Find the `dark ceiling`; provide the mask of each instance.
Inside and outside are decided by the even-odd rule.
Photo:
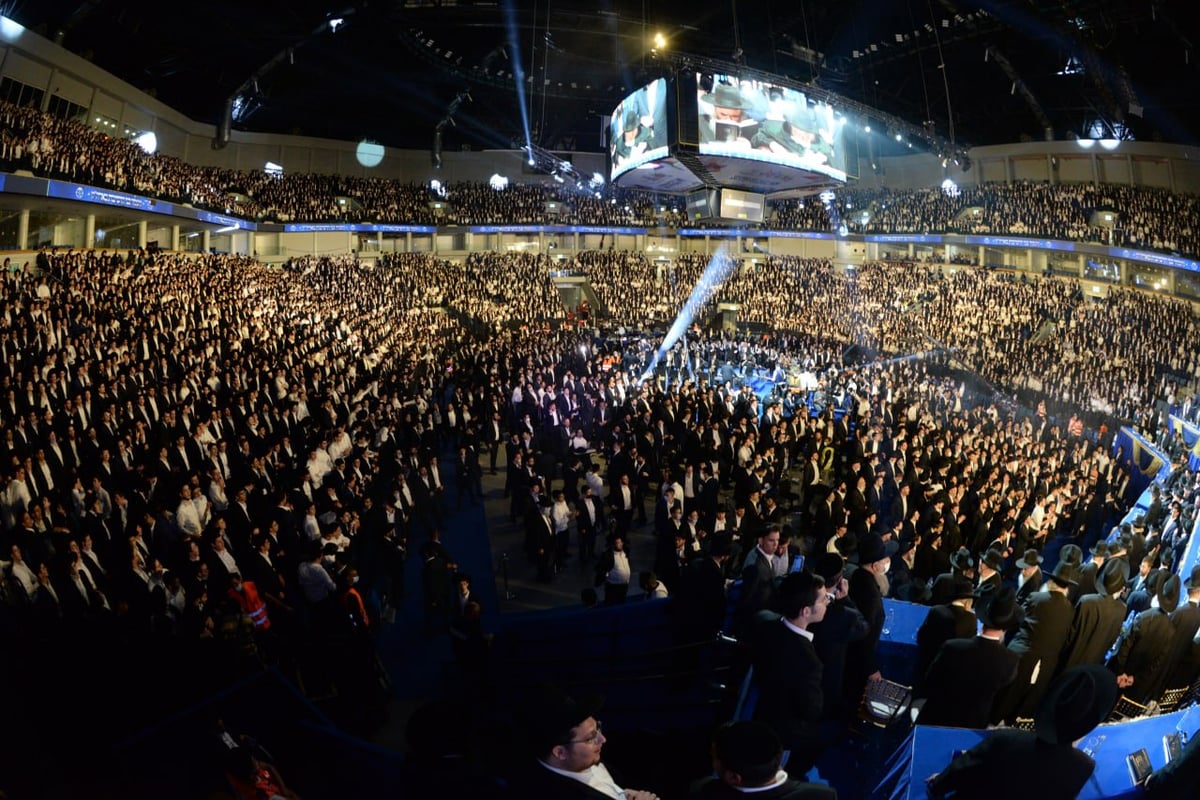
[[[1200,130],[1197,59],[1188,37],[1195,21],[1194,0],[760,0],[685,2],[678,0],[544,0],[506,4],[502,2],[383,0],[347,5],[295,0],[214,0],[172,3],[142,0],[8,0],[0,4],[10,16],[198,120],[217,123],[226,99],[243,87],[249,100],[234,128],[380,141],[387,145],[427,148],[457,95],[467,90],[442,138],[444,149],[504,147],[524,138],[513,79],[515,51],[529,77],[526,102],[536,141],[546,148],[600,149],[600,120],[622,96],[663,68],[647,47],[655,32],[665,33],[669,49],[730,61],[740,48],[745,65],[817,85],[967,144],[990,144],[1044,138],[1047,127],[1058,137],[1115,138],[1113,128],[1137,139],[1194,143]],[[329,31],[328,19],[344,19],[337,31]],[[517,47],[508,46],[511,15]]]

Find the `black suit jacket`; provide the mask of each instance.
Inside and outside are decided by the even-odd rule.
[[[949,604],[932,606],[917,633],[917,658],[914,670],[914,690],[918,695],[922,695],[925,676],[944,643],[952,639],[970,639],[975,636],[978,628],[976,615],[962,607]]]
[[[823,710],[822,676],[823,665],[811,641],[787,627],[781,618],[755,620],[757,624],[751,635],[753,652],[754,682],[761,689],[755,712],[755,718],[771,726],[781,740],[785,749],[808,754],[820,750],[822,739],[818,730]]]
[[[927,672],[924,695],[927,699],[917,719],[917,724],[983,729],[993,721],[992,708],[997,694],[1016,678],[1019,655],[1009,650],[1000,642],[977,636],[971,639],[953,639],[945,642]]]
[[[1127,613],[1123,602],[1106,595],[1090,594],[1081,597],[1076,606],[1072,622],[1060,661],[1060,672],[1085,664],[1101,664],[1107,652],[1119,635]]]
[[[857,696],[865,685],[867,677],[877,671],[877,646],[885,619],[882,595],[874,576],[864,568],[858,568],[849,579],[849,598],[862,614],[868,625],[868,635],[849,644],[847,656],[846,690]]]
[[[689,800],[745,800],[748,796],[760,800],[837,800],[837,793],[835,789],[824,785],[805,783],[790,779],[778,786],[768,790],[756,792],[750,795],[724,783],[720,778],[710,777],[693,786],[688,795]]]
[[[611,800],[609,796],[577,780],[552,772],[539,763],[533,763],[512,779],[513,797],[543,798],[557,800]],[[614,780],[620,786],[620,779],[610,770]]]
[[[1076,798],[1092,774],[1096,763],[1087,755],[1069,745],[1050,745],[1040,741],[1033,732],[1016,730],[996,730],[986,739],[948,764],[928,786],[930,798],[941,798],[952,792],[956,798],[971,798],[975,800],[1005,800],[1030,793],[1030,775],[1037,775],[1037,794],[1045,797]],[[914,776],[914,780],[923,780],[930,776]]]
[[[1143,704],[1152,699],[1158,699],[1154,691],[1160,684],[1163,674],[1169,667],[1170,650],[1174,635],[1174,629],[1167,614],[1158,608],[1152,608],[1135,617],[1129,632],[1109,666],[1118,675],[1127,674],[1134,678],[1134,684],[1124,690],[1124,694],[1130,699]]]

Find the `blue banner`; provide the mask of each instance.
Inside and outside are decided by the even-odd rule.
[[[255,223],[229,216],[201,210],[197,210],[196,216],[199,221],[223,226],[240,230],[256,230],[257,227]]]
[[[943,235],[923,234],[871,234],[861,237],[865,241],[875,243],[909,243],[938,244],[943,243],[944,239]]]
[[[47,196],[51,197],[163,214],[173,214],[173,206],[169,203],[135,195],[104,189],[50,180],[47,184]]]
[[[287,223],[283,227],[284,232],[291,233],[349,232],[378,233],[437,233],[437,228],[433,226],[394,224],[348,223]]]
[[[1164,477],[1170,473],[1170,459],[1150,442],[1128,427],[1121,427],[1114,438],[1113,454],[1121,464],[1129,470],[1130,478],[1131,494],[1140,494],[1155,478]]]
[[[1108,251],[1110,256],[1149,263],[1196,272],[1200,270],[1200,262],[1180,257],[1126,248],[1113,248]]]
[[[1200,428],[1178,416],[1171,414],[1168,418],[1168,428],[1173,437],[1177,432],[1181,434],[1184,443],[1189,449],[1189,468],[1195,471],[1200,469]]]
[[[1005,247],[1017,247],[1064,251],[1075,251],[1075,243],[1054,240],[1007,236],[968,236],[961,237],[966,245]]]

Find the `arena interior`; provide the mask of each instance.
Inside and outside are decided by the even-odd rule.
[[[0,798],[665,798],[1012,798],[1033,789],[1057,798],[1200,798],[1200,347],[1200,97],[1186,4],[1164,0],[861,2],[440,2],[159,4],[14,0],[0,5],[0,679]]]

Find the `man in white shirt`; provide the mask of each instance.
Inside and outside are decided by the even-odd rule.
[[[536,760],[514,782],[517,791],[514,796],[563,800],[657,800],[657,796],[649,791],[622,788],[609,770],[601,761],[601,753],[606,740],[599,721],[593,715],[599,702],[579,703],[558,691],[548,690],[543,697],[530,704],[528,712],[530,741]]]

